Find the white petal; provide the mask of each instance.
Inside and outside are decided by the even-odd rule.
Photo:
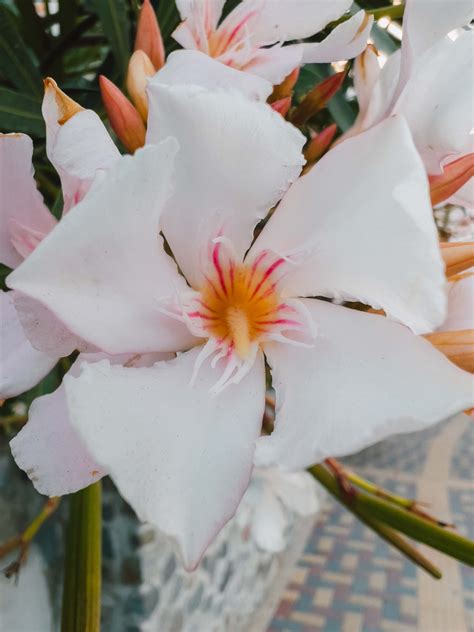
[[[175,193],[167,205],[161,221],[162,228],[181,269],[192,286],[198,289],[202,276],[202,266],[209,242],[221,233],[231,240],[238,256],[242,257],[250,245],[255,225],[281,197],[292,181],[296,179],[304,162],[301,152],[305,140],[303,135],[266,104],[252,102],[237,92],[211,92],[195,86],[171,86],[149,85],[150,111],[147,141],[156,142],[168,136],[175,136],[182,149],[176,159],[176,184]]]
[[[57,358],[69,356],[75,350],[89,352],[97,349],[70,331],[58,317],[40,302],[35,299],[14,291],[14,304],[20,321],[26,336],[35,349]]]
[[[337,26],[322,42],[303,44],[303,63],[326,63],[341,60],[351,59],[355,57],[365,50],[373,23],[373,17],[368,15],[364,11],[360,11],[348,20]]]
[[[269,48],[262,48],[254,55],[249,63],[243,67],[243,70],[265,78],[271,83],[276,85],[282,82],[293,70],[301,65],[302,61],[303,47],[299,45],[282,46],[276,45]]]
[[[269,468],[267,474],[270,484],[275,494],[287,508],[301,516],[308,516],[317,512],[321,506],[320,497],[320,488],[313,477],[307,471],[289,472],[279,468]]]
[[[474,329],[474,269],[469,272],[464,277],[457,281],[449,283],[448,296],[448,317],[439,329],[441,331],[450,331]]]
[[[74,492],[87,486],[100,479],[105,473],[96,463],[86,448],[76,429],[71,425],[64,384],[63,382],[53,393],[36,398],[30,407],[27,424],[10,443],[12,454],[18,466],[26,472],[38,492],[50,496],[58,496]],[[70,372],[78,374],[81,361],[79,357]]]
[[[252,255],[268,247],[284,256],[299,252],[302,260],[286,278],[286,294],[293,296],[332,296],[362,301],[375,307],[383,308],[389,316],[406,324],[417,332],[427,332],[440,325],[444,319],[446,306],[444,270],[439,250],[437,231],[433,220],[425,170],[415,149],[406,123],[400,117],[392,117],[364,133],[346,140],[326,154],[309,173],[301,178],[292,186],[252,249]],[[376,152],[373,147],[384,147],[383,153]]]
[[[195,0],[176,0],[176,6],[183,20],[187,20],[192,22],[196,15],[196,12],[199,11],[203,17],[207,17],[206,24],[211,28],[215,28],[219,20],[226,0],[199,0],[198,4]]]
[[[445,35],[452,30],[469,24],[474,16],[472,0],[432,0],[428,2],[424,0],[407,0],[403,20],[403,75],[408,76],[413,66],[426,51]]]
[[[277,404],[275,429],[271,436],[258,439],[256,464],[276,463],[292,468],[302,468],[331,456],[338,456],[355,452],[390,435],[423,429],[474,405],[474,377],[452,364],[425,339],[414,335],[402,325],[390,321],[384,317],[365,313],[313,299],[304,300],[318,326],[320,334],[313,349],[277,344],[265,345],[265,353],[271,368]]]
[[[184,325],[159,312],[159,299],[188,288],[172,261],[164,252],[159,234],[159,215],[169,192],[171,172],[177,148],[175,140],[170,139],[157,147],[145,147],[132,157],[124,155],[80,204],[70,211],[36,250],[8,279],[10,286],[41,302],[75,334],[109,353],[159,351],[173,351],[188,347],[192,339]]]
[[[31,138],[23,134],[0,134],[0,247],[1,253],[0,262],[13,268],[22,262],[26,253],[20,254],[12,241],[12,222],[34,232],[40,237],[48,234],[56,224],[55,218],[51,215],[43,202],[41,194],[37,189],[33,174],[32,156],[33,150],[33,144]]]
[[[354,75],[354,88],[356,93],[359,109],[358,117],[363,118],[366,113],[373,95],[374,88],[380,76],[381,70],[378,55],[373,46],[368,46],[362,54],[357,57],[354,63],[353,69]]]
[[[65,212],[80,201],[88,191],[97,172],[111,167],[120,156],[119,152],[98,115],[93,110],[82,110],[76,113],[65,122],[60,124],[62,114],[59,108],[56,95],[56,90],[46,88],[42,107],[42,111],[46,125],[47,156],[61,177]]]
[[[255,441],[260,432],[264,403],[264,372],[262,355],[258,357],[252,370],[239,385],[231,385],[217,397],[211,397],[209,392],[221,367],[213,371],[208,363],[200,369],[194,388],[189,385],[199,348],[178,356],[174,361],[159,363],[151,368],[130,369],[109,366],[106,362],[84,366],[81,378],[65,380],[73,423],[98,461],[107,469],[122,494],[142,519],[150,522],[178,540],[187,568],[195,567],[210,542],[233,514],[249,482]]]
[[[6,292],[0,291],[0,346],[1,350],[0,373],[0,399],[5,399],[16,396],[28,390],[34,386],[49,373],[59,359],[38,351],[34,348],[26,337],[14,305],[14,298],[15,292]]]
[[[64,383],[52,393],[35,399],[29,410],[27,424],[10,443],[13,456],[18,466],[25,471],[33,483],[38,492],[51,496],[58,496],[74,492],[91,484],[106,474],[97,464],[86,448],[78,432],[71,424]],[[170,354],[152,354],[138,355],[126,354],[115,356],[107,356],[101,353],[79,355],[67,374],[76,378],[80,373],[80,366],[85,362],[97,362],[106,358],[113,364],[123,364],[127,366],[152,366],[155,362],[171,358]]]
[[[279,501],[267,485],[263,489],[254,513],[251,524],[251,533],[253,538],[259,547],[268,552],[276,553],[284,550],[286,542],[285,537],[285,531],[288,521],[283,508]]]
[[[361,129],[366,129],[374,125],[390,114],[392,102],[399,82],[401,55],[399,49],[390,56],[382,68],[378,79],[373,87],[369,103],[368,103],[366,112],[361,123]]]
[[[240,92],[249,99],[259,101],[265,101],[271,93],[273,88],[271,83],[265,79],[257,77],[251,74],[237,70],[219,62],[207,55],[199,51],[189,50],[179,50],[171,53],[168,57],[165,65],[149,82],[151,93],[150,98],[153,98],[153,86],[158,85],[169,86],[190,84],[213,90],[220,90],[232,92]],[[159,120],[153,120],[154,110],[152,103],[149,118],[149,123],[159,128]]]
[[[471,131],[474,126],[474,119],[472,103],[472,85],[468,79],[471,75],[474,62],[474,31],[464,33],[454,42],[448,38],[443,40],[426,52],[418,62],[415,69],[394,108],[394,112],[402,114],[406,119],[412,132],[416,146],[423,158],[428,173],[432,174],[441,173],[441,165],[472,150],[472,140]]]
[[[348,10],[352,3],[350,0],[245,0],[239,4],[226,19],[234,21],[239,17],[243,17],[252,12],[256,14],[248,21],[248,30],[253,43],[260,45],[305,38],[316,34],[331,22],[337,19]],[[225,25],[226,21],[221,24]]]

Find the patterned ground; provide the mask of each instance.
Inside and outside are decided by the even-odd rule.
[[[469,632],[474,631],[474,571],[424,547],[424,552],[443,570],[444,578],[437,582],[411,564],[379,539],[336,503],[332,502],[316,523],[268,628],[268,632]],[[474,453],[474,422],[463,415],[426,433],[392,438],[348,460],[357,471],[383,486],[408,497],[414,496],[430,502],[437,515],[454,521],[460,532],[474,538],[474,492],[473,475]]]

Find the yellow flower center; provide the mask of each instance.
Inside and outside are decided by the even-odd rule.
[[[218,263],[215,275],[208,277],[201,289],[201,301],[202,311],[199,316],[208,322],[207,329],[209,335],[221,341],[226,341],[232,345],[238,355],[243,359],[248,356],[251,344],[258,341],[279,319],[280,300],[271,274],[279,263],[275,262],[268,268],[260,270],[258,265],[247,266],[243,264],[236,266],[232,264],[225,268]]]

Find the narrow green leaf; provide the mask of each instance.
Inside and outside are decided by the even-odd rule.
[[[130,35],[130,24],[126,0],[93,0],[101,22],[102,28],[109,42],[118,67],[121,79],[125,76],[126,71],[131,52]]]
[[[6,6],[0,4],[0,54],[2,74],[20,91],[25,94],[41,96],[42,90],[42,82],[40,74],[32,53],[27,47],[21,36],[14,16]]]
[[[43,119],[41,113],[41,99],[22,94],[0,87],[0,130],[4,132],[16,132],[20,131],[38,137],[44,137],[45,133],[45,128]]]
[[[349,499],[345,499],[341,493],[337,481],[323,465],[316,465],[309,468],[310,473],[334,496],[351,510],[358,511],[376,521],[384,524],[416,540],[442,552],[451,557],[455,558],[468,565],[474,566],[474,542],[458,534],[438,526],[384,500],[359,491]]]
[[[101,525],[102,519],[101,496],[101,481],[79,491],[70,496],[70,509],[66,540],[66,547],[61,628],[61,632],[100,632],[101,580]]]

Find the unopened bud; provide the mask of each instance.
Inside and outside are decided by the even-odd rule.
[[[466,330],[437,332],[425,335],[425,338],[429,341],[452,362],[464,370],[474,373],[474,329]]]
[[[99,83],[103,101],[111,126],[125,147],[130,153],[134,153],[138,148],[144,146],[146,132],[144,123],[138,111],[119,89],[109,80],[102,74],[99,78]]]
[[[441,252],[446,268],[446,276],[449,277],[469,269],[474,265],[474,242],[440,242]]]
[[[146,53],[141,50],[136,50],[132,55],[129,62],[126,85],[128,92],[142,119],[146,122],[148,114],[148,102],[146,92],[146,88],[149,77],[155,75],[155,70],[151,61]]]
[[[346,73],[343,71],[332,75],[315,86],[306,96],[295,110],[291,118],[292,123],[297,126],[301,126],[325,106],[341,87],[343,83]]]
[[[470,178],[474,177],[474,153],[470,153],[452,162],[445,166],[442,174],[438,175],[429,175],[431,201],[434,206],[446,200],[455,194],[463,185],[467,183]]]
[[[291,96],[294,87],[298,79],[300,70],[298,66],[287,76],[281,84],[274,86],[273,91],[268,100],[271,104],[287,97]]]
[[[65,123],[76,114],[84,109],[84,108],[67,95],[58,87],[56,82],[52,78],[48,77],[44,81],[45,96],[46,100],[50,94],[54,99],[57,110],[57,121],[59,125],[63,125]]]
[[[285,117],[288,112],[291,105],[291,97],[287,97],[276,101],[275,101],[270,104],[273,109],[277,112],[281,114],[281,116]]]
[[[144,0],[139,16],[135,42],[135,50],[141,50],[147,54],[157,72],[165,63],[165,52],[162,38],[159,26],[154,9],[149,0]]]
[[[337,131],[337,124],[332,124],[317,134],[309,141],[304,150],[304,156],[308,164],[309,163],[313,163],[319,159],[327,150],[331,144]]]

